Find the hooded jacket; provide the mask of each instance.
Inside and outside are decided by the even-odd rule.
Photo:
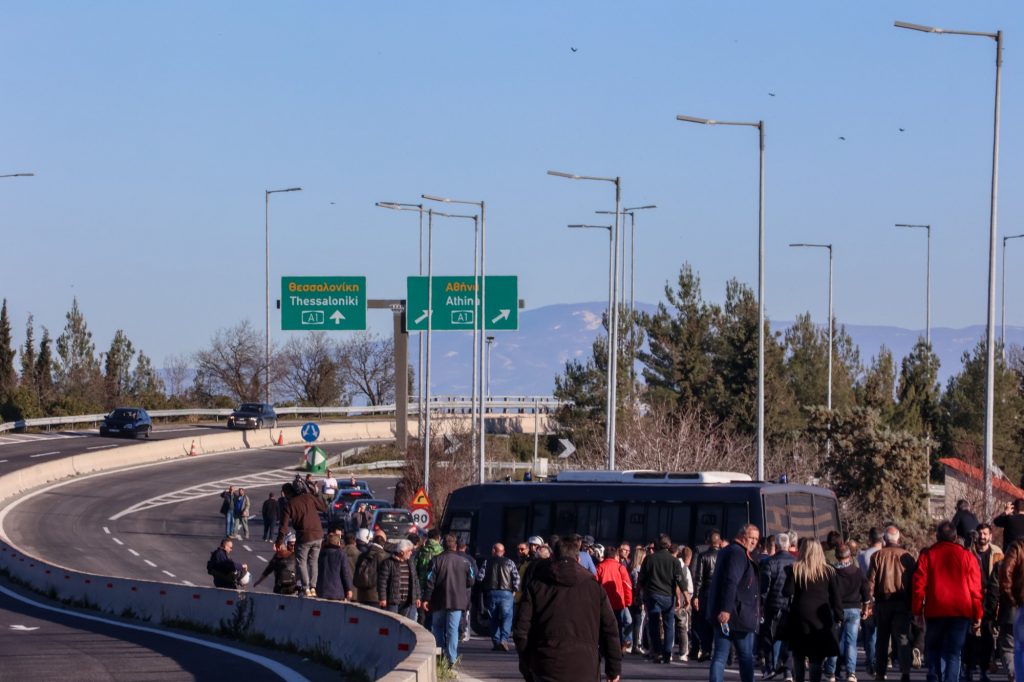
[[[630,606],[633,602],[632,580],[629,572],[623,564],[615,558],[603,560],[597,567],[597,579],[606,592],[613,611],[619,611]]]
[[[620,675],[622,654],[618,636],[618,624],[605,591],[589,572],[572,559],[557,559],[538,563],[520,601],[513,632],[521,673],[528,679],[535,675],[552,682],[575,682],[579,680],[597,680],[599,676],[599,654],[604,656],[606,677],[611,678]]]

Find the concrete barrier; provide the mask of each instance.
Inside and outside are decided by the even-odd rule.
[[[376,680],[388,682],[436,682],[436,646],[433,636],[421,626],[394,614],[354,604],[304,598],[125,579],[78,572],[26,554],[12,544],[0,524],[0,566],[17,582],[76,606],[90,607],[154,624],[196,628],[209,632],[226,632],[244,638],[261,637],[269,642],[323,653]],[[0,500],[6,500],[47,483],[79,475],[187,457],[193,438],[183,438],[99,451],[46,462],[0,476]],[[263,432],[229,432],[195,439],[198,451],[209,453],[269,446],[275,435]],[[321,429],[321,441],[393,438],[393,421],[383,420],[356,424],[326,424]],[[298,427],[282,429],[286,444],[302,443]]]

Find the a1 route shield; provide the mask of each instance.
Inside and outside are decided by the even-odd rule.
[[[433,331],[471,331],[475,328],[480,328],[476,317],[479,306],[477,287],[473,276],[434,276],[432,280],[434,312],[430,324]],[[486,330],[513,331],[518,329],[518,289],[516,276],[487,276],[485,286],[486,306],[484,321]],[[406,325],[407,331],[426,331],[428,314],[427,277],[413,276],[408,278]]]
[[[329,276],[317,277],[303,276],[299,277],[282,277],[281,310],[282,330],[366,330],[366,278]]]

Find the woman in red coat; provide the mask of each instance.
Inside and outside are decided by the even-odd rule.
[[[603,561],[597,567],[597,580],[605,590],[619,626],[619,638],[624,652],[632,646],[632,620],[629,608],[633,602],[632,580],[628,570],[618,559],[616,547],[610,546],[605,549]]]

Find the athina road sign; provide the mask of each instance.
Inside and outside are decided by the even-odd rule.
[[[432,280],[433,292],[433,313],[430,325],[433,331],[470,331],[481,328],[477,319],[479,300],[476,283],[473,276],[434,276]],[[484,318],[485,330],[514,331],[518,329],[518,289],[516,276],[487,276],[485,285],[486,307]],[[408,277],[406,322],[408,331],[427,331],[428,313],[427,277]]]
[[[343,277],[335,276],[313,277],[282,277],[281,314],[282,330],[366,330],[366,277]]]

